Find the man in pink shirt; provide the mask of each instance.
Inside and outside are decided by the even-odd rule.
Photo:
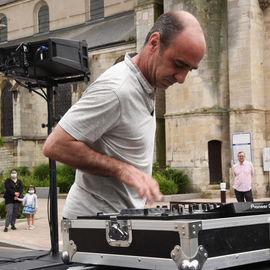
[[[244,202],[244,198],[247,202],[253,202],[253,199],[251,185],[251,178],[253,177],[254,173],[254,168],[251,162],[245,160],[245,153],[243,152],[239,152],[238,155],[238,161],[240,161],[233,166],[234,184],[233,186],[235,193],[236,198],[238,202]]]

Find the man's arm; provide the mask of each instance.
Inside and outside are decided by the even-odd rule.
[[[253,178],[254,174],[254,167],[252,163],[250,161],[251,169],[251,175]]]
[[[84,143],[76,140],[65,131],[61,126],[57,125],[47,139],[43,148],[43,154],[51,159],[59,161],[73,167],[92,174],[107,176],[114,176],[124,183],[134,187],[141,198],[146,197],[147,201],[151,203],[153,200],[158,201],[162,199],[162,194],[160,193],[158,183],[153,178],[131,165],[94,151]]]

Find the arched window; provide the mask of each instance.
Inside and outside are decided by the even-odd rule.
[[[104,18],[104,0],[90,0],[90,19],[93,20],[101,18]]]
[[[39,10],[38,15],[38,19],[39,33],[46,32],[50,31],[49,30],[49,9],[47,5],[43,5]]]
[[[213,140],[208,142],[208,154],[209,168],[210,180],[210,184],[216,184],[222,182],[222,166],[221,151],[221,147],[222,143],[220,141],[216,140]]]
[[[13,136],[13,109],[12,92],[8,90],[10,90],[12,86],[9,82],[2,90],[1,101],[1,136]]]
[[[0,42],[4,42],[7,41],[7,19],[5,16],[1,18],[0,21]]]
[[[54,97],[54,113],[55,119],[59,121],[61,118],[67,111],[71,106],[72,104],[72,98],[71,85],[69,84],[59,84],[57,88],[56,89]]]

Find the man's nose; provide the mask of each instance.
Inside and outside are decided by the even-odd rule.
[[[175,77],[176,81],[181,84],[184,83],[186,77],[189,71],[190,70],[181,70],[180,72],[176,73],[174,77]]]

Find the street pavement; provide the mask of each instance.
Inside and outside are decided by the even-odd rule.
[[[0,246],[15,246],[28,248],[33,249],[43,249],[48,250],[51,248],[51,244],[48,214],[47,210],[49,207],[47,199],[38,198],[38,210],[35,216],[35,229],[31,230],[27,230],[27,223],[26,219],[17,219],[16,226],[17,230],[11,230],[9,226],[8,232],[3,232],[4,226],[4,221],[0,223]],[[62,247],[61,224],[61,215],[65,199],[57,199],[58,209],[59,244],[59,248],[61,251]]]
[[[18,230],[12,230],[9,228],[8,232],[3,232],[4,226],[4,221],[0,221],[0,246],[13,246],[23,247],[33,249],[41,250],[39,249],[48,250],[51,248],[51,242],[49,226],[48,217],[48,213],[47,208],[49,207],[47,199],[38,198],[39,207],[38,211],[35,216],[35,230],[26,230],[27,224],[26,219],[21,220],[17,220],[16,226]],[[64,205],[65,199],[59,197],[57,201],[58,207],[58,223],[59,231],[58,229],[59,239],[59,250],[62,250],[61,220],[62,209]],[[204,199],[198,198],[194,199],[187,199],[180,201],[197,202],[220,202],[220,198],[208,199]],[[168,203],[164,203],[156,203],[146,206],[149,207],[155,207],[158,205],[168,205]],[[235,202],[237,200],[234,197],[226,199],[226,203]],[[270,201],[270,198],[258,198],[260,199],[255,199],[255,201]]]

